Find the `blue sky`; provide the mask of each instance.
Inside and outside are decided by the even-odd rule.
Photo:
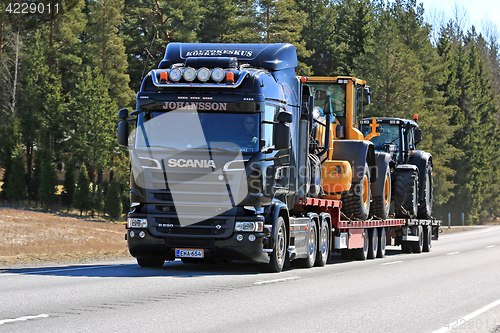
[[[496,30],[500,29],[500,0],[417,0],[418,3],[423,3],[427,20],[432,24],[437,18],[442,20],[443,15],[448,19],[454,17],[455,7],[459,7],[459,13],[466,13],[467,21],[465,25],[466,30],[473,25],[476,27],[479,32],[484,32],[485,26],[483,22],[488,21],[496,26]]]

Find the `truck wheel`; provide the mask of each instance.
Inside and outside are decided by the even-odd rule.
[[[273,272],[278,273],[283,269],[286,257],[287,251],[287,232],[283,217],[279,216],[277,220],[275,225],[273,228],[273,251],[270,256],[270,262],[263,267],[263,270],[267,272]]]
[[[368,256],[369,246],[369,239],[368,230],[364,228],[364,244],[363,248],[355,249],[352,250],[352,255],[353,259],[358,260],[366,260]]]
[[[367,257],[369,259],[374,259],[377,255],[379,243],[378,230],[375,228],[369,230],[369,245]]]
[[[315,266],[319,266],[321,267],[325,266],[329,258],[330,252],[330,229],[327,221],[323,219],[321,225],[319,236],[319,247],[317,252],[317,256]]]
[[[380,231],[379,242],[377,254],[377,258],[383,258],[385,257],[386,249],[386,232],[385,228],[381,228]]]
[[[391,178],[389,165],[387,165],[384,175],[384,179],[383,188],[377,189],[377,193],[373,192],[373,199],[371,203],[370,211],[370,215],[378,217],[382,219],[386,219],[389,215],[391,199]]]
[[[419,201],[418,218],[424,219],[428,219],[432,217],[433,199],[433,183],[432,166],[428,161],[426,168],[423,182],[422,182],[421,186],[423,186],[423,200]]]
[[[423,227],[423,252],[430,252],[431,248],[432,232],[432,227],[428,225]]]
[[[394,197],[396,212],[396,217],[404,218],[417,216],[418,188],[418,176],[417,172],[413,171],[398,171],[396,175],[394,190]]]
[[[317,237],[318,237],[317,233],[317,229],[315,221],[312,221],[311,226],[309,231],[308,248],[308,254],[307,258],[298,259],[297,262],[298,263],[300,267],[310,268],[314,266],[316,260],[317,254]]]
[[[422,253],[424,240],[423,231],[423,230],[422,226],[418,225],[416,229],[418,230],[419,237],[419,241],[417,242],[411,242],[412,248],[412,252],[415,253]],[[412,233],[414,233],[413,231]]]
[[[138,261],[139,266],[147,268],[158,268],[162,267],[165,261],[163,258],[160,258],[154,257],[152,258],[137,258],[137,263]]]
[[[351,189],[342,195],[341,199],[342,201],[342,206],[345,215],[349,217],[353,217],[361,219],[367,219],[369,215],[370,209],[371,190],[369,168],[365,164],[363,176],[360,182],[353,185]]]

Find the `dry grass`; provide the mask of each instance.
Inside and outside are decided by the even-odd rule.
[[[7,208],[0,208],[0,266],[41,262],[49,261],[62,262],[86,261],[106,257],[123,257],[128,255],[124,238],[125,230],[123,225],[89,218],[79,218],[62,214],[45,213],[36,211]]]

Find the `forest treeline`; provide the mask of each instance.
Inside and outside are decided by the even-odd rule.
[[[169,42],[271,43],[286,42],[296,45],[300,63],[296,74],[325,76],[350,75],[365,79],[372,88],[372,103],[366,110],[365,116],[395,116],[409,118],[418,113],[424,136],[420,148],[431,152],[434,157],[434,198],[436,215],[451,213],[456,216],[465,213],[467,223],[476,223],[485,218],[498,215],[500,183],[499,120],[500,67],[498,49],[498,35],[494,29],[486,35],[478,33],[474,27],[462,27],[460,18],[456,17],[439,26],[432,26],[424,21],[424,8],[414,0],[234,0],[44,0],[45,10],[41,13],[38,0],[23,0],[36,10],[25,14],[13,14],[10,1],[0,0],[0,165],[4,170],[3,197],[10,200],[31,199],[48,208],[58,200],[55,192],[56,170],[82,168],[85,164],[92,190],[89,196],[102,200],[102,174],[111,169],[111,176],[128,169],[126,152],[116,145],[117,109],[124,107],[133,108],[135,93],[139,88],[142,76],[158,64]],[[78,191],[74,177],[68,176],[61,198],[65,205],[71,205]],[[121,189],[126,193],[123,174]]]

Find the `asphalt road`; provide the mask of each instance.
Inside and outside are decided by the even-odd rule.
[[[279,274],[262,274],[252,265],[235,264],[209,265],[187,265],[177,261],[165,264],[162,269],[142,269],[132,259],[98,264],[0,270],[0,332],[281,332],[500,332],[500,227],[495,226],[482,229],[442,235],[439,241],[435,241],[431,252],[420,254],[402,254],[398,248],[389,247],[387,258],[365,261],[343,261],[336,255],[327,266],[310,269],[287,269]]]

